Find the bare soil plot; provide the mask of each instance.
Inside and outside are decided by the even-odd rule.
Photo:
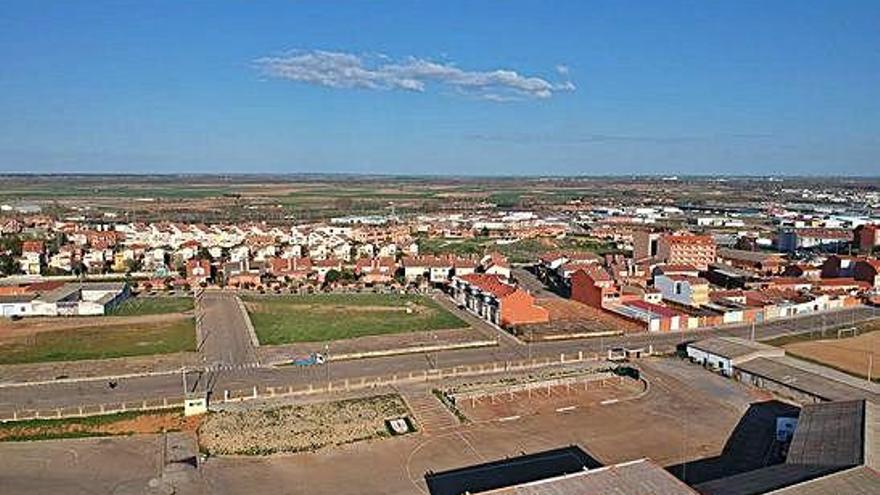
[[[285,452],[289,453],[316,450],[329,446],[337,446],[388,435],[386,420],[408,416],[409,412],[401,397],[395,394],[349,399],[329,402],[277,407],[259,410],[223,411],[211,414],[199,430],[201,446],[211,454],[228,455],[265,455]]]
[[[600,310],[573,300],[557,297],[537,298],[536,304],[548,310],[550,318],[549,323],[522,326],[517,329],[518,334],[524,339],[537,341],[555,337],[563,337],[567,335],[575,336],[593,333],[615,332],[638,333],[644,331],[640,326],[621,318],[616,317]]]
[[[552,385],[545,387],[539,387],[526,391],[519,391],[508,393],[500,393],[474,400],[468,399],[457,401],[457,408],[471,421],[484,421],[551,413],[572,411],[576,409],[594,406],[635,396],[644,390],[640,382],[622,377],[612,379],[567,385]]]
[[[108,415],[79,418],[34,420],[6,423],[0,423],[0,441],[20,441],[124,435],[154,433],[165,431],[180,431],[195,432],[200,422],[200,417],[184,417],[180,409],[170,410],[138,412],[126,412]]]
[[[194,310],[194,302],[192,298],[188,297],[163,297],[135,297],[127,299],[110,310],[109,315],[122,316],[152,315],[157,314],[182,313]]]
[[[848,338],[818,340],[792,343],[784,346],[786,352],[797,357],[812,361],[861,377],[866,377],[871,364],[871,377],[876,380],[880,373],[880,332],[875,331]]]

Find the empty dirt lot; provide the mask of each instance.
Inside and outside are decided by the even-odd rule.
[[[752,391],[730,381],[680,361],[669,359],[665,369],[688,367],[681,376],[695,376],[701,380],[700,388],[651,364],[644,371],[652,382],[661,381],[642,399],[597,405],[594,397],[588,397],[577,409],[558,412],[554,410],[513,420],[472,423],[435,435],[420,434],[370,441],[286,457],[252,459],[214,458],[205,464],[203,470],[212,493],[223,494],[247,493],[258,479],[266,492],[283,492],[307,479],[309,494],[400,494],[427,493],[423,475],[428,471],[441,471],[499,459],[525,452],[534,452],[576,444],[604,464],[646,457],[665,465],[717,455],[745,410],[731,404],[746,404],[753,399]],[[716,396],[729,397],[735,393],[737,400],[719,401]],[[364,472],[376,473],[376,476],[362,476]]]
[[[644,332],[640,326],[597,309],[575,301],[555,296],[537,298],[536,304],[548,310],[550,318],[549,323],[523,326],[517,329],[517,333],[525,340],[531,340],[539,341],[544,339],[569,335],[576,336],[580,334],[615,332],[633,333]]]
[[[872,364],[871,375],[876,380],[880,375],[880,331],[874,331],[853,337],[838,339],[828,339],[793,343],[783,346],[787,353],[826,365],[857,376],[866,377],[869,364]]]
[[[684,362],[671,360],[642,362],[643,373],[652,382],[650,392],[642,398],[603,405],[594,403],[600,396],[585,398],[582,407],[562,412],[550,411],[505,422],[495,421],[468,424],[437,434],[418,434],[365,441],[313,452],[290,455],[251,458],[239,457],[211,457],[201,466],[200,491],[180,493],[251,494],[257,485],[263,493],[373,495],[378,493],[400,495],[427,493],[423,475],[429,470],[440,471],[513,456],[577,444],[604,465],[647,456],[666,466],[719,454],[744,411],[741,406],[754,398],[749,389]],[[161,448],[154,436],[0,444],[0,485],[14,493],[27,487],[27,493],[41,494],[72,493],[153,493],[143,489],[158,470]]]
[[[566,385],[552,385],[507,393],[501,392],[476,399],[460,399],[456,404],[460,411],[469,419],[476,422],[487,421],[505,421],[526,416],[549,415],[560,413],[571,413],[578,409],[589,408],[635,397],[644,390],[642,384],[635,380],[619,377],[609,379],[588,381]]]

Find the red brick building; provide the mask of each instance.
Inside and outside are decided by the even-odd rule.
[[[617,301],[620,295],[615,283],[607,272],[600,267],[594,266],[588,266],[574,272],[571,277],[571,299],[596,308],[603,308]]]
[[[544,308],[535,304],[535,298],[531,294],[517,286],[502,282],[497,276],[473,273],[454,277],[451,286],[456,301],[474,314],[494,324],[504,327],[538,323],[545,323],[549,321],[549,312]]]
[[[207,284],[211,277],[211,268],[210,261],[206,259],[197,259],[193,258],[186,261],[186,281],[192,286],[196,286],[202,284]]]
[[[861,252],[865,254],[872,254],[875,250],[880,249],[880,226],[873,224],[868,224],[857,227],[854,231],[854,237],[853,242],[856,248]]]
[[[707,235],[677,234],[666,234],[659,238],[657,246],[657,258],[662,262],[670,264],[690,264],[701,270],[706,270],[709,264],[715,263],[716,258],[716,244],[713,238]]]

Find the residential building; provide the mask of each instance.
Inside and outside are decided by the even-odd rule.
[[[772,275],[780,273],[785,265],[785,255],[780,253],[770,253],[758,251],[752,251],[724,248],[719,248],[717,251],[718,260],[722,263],[740,269],[763,275]]]
[[[192,258],[186,261],[186,281],[193,287],[201,285],[206,285],[211,279],[211,265],[210,260],[204,259]]]
[[[393,282],[395,273],[397,268],[397,265],[393,257],[378,257],[370,259],[358,259],[355,268],[355,273],[360,276],[362,281],[366,284],[388,284]]]
[[[616,285],[607,272],[602,267],[596,266],[585,266],[572,274],[571,279],[571,299],[580,302],[589,306],[601,309],[614,304],[619,300],[620,294]]]
[[[668,300],[685,305],[698,307],[709,303],[709,282],[703,278],[681,275],[659,275],[654,278],[654,287],[661,291],[663,299]]]
[[[880,249],[880,225],[874,224],[865,224],[857,227],[854,231],[854,240],[853,238],[854,247],[858,249],[861,253],[869,255],[873,253],[876,254]]]
[[[714,263],[716,259],[716,245],[712,236],[687,234],[665,234],[659,238],[656,257],[659,261],[670,264],[690,264],[701,270],[706,270],[709,264]]]
[[[452,279],[451,288],[453,296],[457,303],[478,316],[498,326],[509,327],[526,324],[545,323],[549,321],[549,312],[544,308],[536,304],[534,296],[517,286],[503,282],[498,276],[472,273],[466,275],[456,276]]]
[[[862,259],[855,262],[853,269],[853,277],[855,280],[864,282],[868,284],[870,288],[877,290],[880,289],[880,260],[876,259]]]
[[[633,251],[633,260],[638,261],[654,258],[658,255],[659,245],[659,240],[662,234],[657,232],[653,232],[648,230],[638,230],[632,233]]]

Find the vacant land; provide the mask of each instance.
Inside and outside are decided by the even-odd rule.
[[[116,316],[134,316],[159,314],[180,313],[192,310],[194,306],[193,299],[188,297],[135,297],[127,300],[112,309],[108,314]]]
[[[432,300],[423,296],[367,294],[317,294],[302,296],[278,296],[245,298],[246,306],[260,343],[264,345],[327,341],[374,335],[467,327],[467,324]]]
[[[400,396],[393,394],[295,406],[284,406],[270,409],[212,413],[200,428],[200,440],[204,448],[211,454],[230,455],[268,455],[273,453],[312,451],[328,446],[341,445],[388,435],[385,420],[408,416],[409,412]]]
[[[588,337],[592,334],[597,335],[612,333],[638,333],[643,331],[638,325],[600,310],[575,301],[554,296],[537,298],[536,304],[548,310],[550,317],[550,323],[527,325],[517,328],[518,335],[525,340],[538,341],[556,338],[579,337]]]
[[[50,329],[33,332],[18,332],[14,327],[10,336],[0,339],[0,364],[4,364],[108,358],[171,353],[195,350],[195,330],[194,319],[187,317],[179,318],[158,318],[154,321],[146,321],[136,320],[128,323],[122,319],[108,320],[107,324],[84,327],[65,327],[55,330]]]
[[[859,377],[866,377],[869,365],[871,365],[871,377],[876,381],[880,372],[880,332],[875,331],[848,338],[817,340],[791,343],[783,346],[787,353],[797,357],[822,364]]]
[[[195,431],[201,418],[195,417],[185,418],[182,413],[182,409],[175,409],[137,412],[133,411],[113,414],[80,418],[34,420],[6,423],[0,423],[0,441],[29,441],[68,438],[94,437],[154,433],[165,431]]]
[[[436,254],[479,255],[492,251],[497,251],[508,257],[509,261],[515,263],[533,263],[540,255],[550,251],[590,252],[600,254],[618,252],[612,244],[601,242],[587,236],[568,236],[560,238],[543,238],[525,239],[514,242],[505,242],[499,243],[494,239],[487,237],[478,237],[470,239],[450,239],[428,238],[423,237],[418,240],[420,252],[424,254]]]
[[[834,339],[838,336],[838,328],[823,331],[819,330],[808,332],[789,335],[784,335],[779,337],[768,339],[761,341],[767,344],[779,347],[785,347],[791,344],[805,342]],[[880,321],[874,320],[853,325],[857,330],[858,335],[866,334],[880,330]]]

